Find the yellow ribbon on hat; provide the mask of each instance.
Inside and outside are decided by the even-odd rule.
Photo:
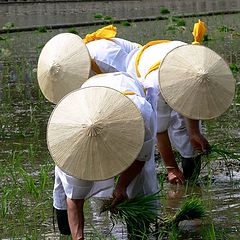
[[[117,29],[116,27],[112,25],[107,25],[109,26],[104,26],[106,27],[101,28],[94,32],[86,35],[84,39],[82,40],[86,43],[90,43],[89,42],[101,39],[108,39],[108,40],[115,37],[117,33]]]
[[[199,19],[197,23],[194,24],[194,28],[192,33],[194,37],[194,42],[191,43],[194,44],[200,44],[207,30],[204,22],[203,22]]]
[[[160,67],[161,61],[160,60],[156,62],[149,68],[149,69],[145,76],[145,79],[148,75],[148,74],[152,73],[151,72],[156,70]]]
[[[145,44],[142,48],[138,53],[136,57],[135,63],[135,67],[138,78],[139,77],[141,76],[139,71],[138,68],[139,62],[142,55],[145,49],[147,49],[147,48],[156,44],[164,43],[166,42],[170,42],[170,40],[155,40],[150,42],[149,41],[146,45]]]

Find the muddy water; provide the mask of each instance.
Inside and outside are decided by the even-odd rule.
[[[1,52],[0,59],[0,117],[0,176],[1,180],[0,187],[1,210],[0,225],[0,239],[10,239],[19,237],[23,239],[44,239],[43,234],[48,239],[59,239],[59,233],[53,233],[51,214],[51,198],[53,179],[53,162],[48,154],[45,137],[47,120],[54,106],[45,100],[39,90],[36,75],[37,59],[42,46],[53,36],[60,32],[67,30],[60,29],[44,33],[34,32],[0,35],[6,39],[0,41]],[[239,169],[234,164],[229,171],[223,164],[210,166],[202,174],[200,180],[200,186],[196,188],[175,186],[171,186],[164,181],[161,200],[163,213],[174,214],[185,197],[194,193],[203,199],[207,213],[203,225],[196,221],[182,223],[181,228],[184,233],[182,239],[212,239],[209,232],[214,227],[216,239],[240,239],[239,223],[240,219],[240,197],[239,193],[240,185]],[[126,239],[126,228],[120,224],[111,229],[112,224],[107,215],[99,216],[99,201],[91,200],[86,207],[86,227],[87,239],[122,239]],[[240,112],[236,105],[220,119],[208,124],[207,129],[208,136],[211,141],[218,142],[224,146],[229,142],[235,151],[239,151],[239,136],[240,128],[238,119]],[[157,25],[159,32],[166,32],[162,28],[168,22],[158,22],[156,23],[139,23],[130,28],[125,28],[118,26],[122,37],[129,39],[142,38],[136,39],[145,43],[151,39]],[[208,43],[212,48],[222,54],[228,60],[233,59],[238,65],[240,60],[239,47],[239,39],[233,35],[223,35],[216,37],[218,41],[213,40]],[[44,199],[34,198],[35,194],[23,185],[22,167],[32,176],[38,180],[34,183],[38,186],[39,178],[39,167],[49,166],[46,187],[42,193]],[[205,19],[209,24],[209,30],[224,25],[235,27],[239,33],[239,25],[233,25],[239,22],[239,16],[234,15],[230,18],[209,18]],[[191,28],[186,21],[186,31],[165,36],[189,41],[193,20],[190,20]],[[93,28],[79,28],[79,32],[83,35],[93,30]],[[8,200],[5,205],[6,195]],[[23,206],[24,211],[20,211]],[[112,229],[112,234],[108,234]]]
[[[240,11],[240,0],[201,0],[197,1],[191,0],[178,1],[172,0],[166,0],[162,1],[154,0],[143,1],[138,0],[134,1],[129,1],[93,1],[85,2],[69,1],[54,3],[54,1],[47,3],[43,1],[35,3],[20,3],[12,1],[14,3],[3,3],[3,0],[0,4],[0,29],[8,22],[13,22],[16,28],[26,27],[52,25],[75,24],[97,21],[100,21],[94,18],[95,14],[100,13],[105,16],[109,16],[115,19],[127,19],[147,17],[155,17],[160,16],[160,9],[163,7],[169,9],[172,14],[186,14],[201,13],[219,11]]]

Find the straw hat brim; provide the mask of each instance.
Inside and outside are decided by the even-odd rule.
[[[88,79],[90,71],[91,63],[89,53],[85,44],[81,38],[75,34],[69,33],[62,33],[55,36],[49,40],[43,48],[40,54],[38,61],[37,76],[39,85],[42,92],[45,97],[51,102],[56,103],[63,97],[68,93],[78,88]]]
[[[175,48],[166,55],[161,64],[159,70],[159,82],[160,90],[165,100],[171,108],[185,116],[192,119],[211,119],[219,116],[227,110],[233,101],[235,90],[235,86],[236,82],[228,65],[216,52],[204,46],[198,45],[185,45]]]
[[[76,90],[64,97],[57,105],[51,115],[48,123],[47,132],[47,138],[48,148],[52,157],[56,164],[66,173],[79,179],[88,180],[102,180],[110,178],[117,175],[129,167],[137,157],[143,145],[145,132],[143,119],[139,110],[133,102],[128,97],[113,89],[99,86],[100,87],[88,87]]]

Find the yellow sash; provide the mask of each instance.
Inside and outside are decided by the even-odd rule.
[[[194,24],[194,28],[192,33],[194,37],[194,42],[191,43],[193,44],[200,44],[206,32],[206,27],[204,22],[202,22],[199,18],[198,23],[196,23]],[[155,40],[157,41],[152,41],[143,46],[141,50],[139,52],[136,58],[135,65],[138,78],[139,77],[141,76],[138,69],[139,62],[144,50],[150,46],[161,43],[168,42],[170,41],[168,40]],[[152,65],[149,69],[145,76],[145,79],[147,75],[153,71],[158,69],[160,67],[161,61],[158,61]]]
[[[207,30],[204,21],[203,23],[200,19],[197,21],[199,22],[194,24],[194,28],[192,33],[194,38],[194,42],[191,43],[193,44],[200,44],[203,38],[205,33],[206,33],[206,29]]]
[[[83,40],[86,44],[92,41],[98,40],[101,39],[105,39],[110,40],[115,37],[117,33],[117,29],[116,27],[112,25],[108,25],[108,26],[103,27],[92,33],[86,35],[84,39]],[[101,74],[102,72],[99,67],[93,59],[91,59],[91,67],[93,71],[97,74]]]
[[[150,67],[148,71],[145,76],[145,78],[146,78],[148,74],[155,70],[156,70],[160,67],[161,61],[160,60],[158,61]]]
[[[138,77],[140,77],[141,76],[139,71],[138,68],[139,62],[142,55],[144,51],[144,50],[153,45],[167,42],[170,42],[170,40],[154,40],[156,41],[152,41],[143,46],[141,50],[138,53],[136,57],[135,64],[136,72]],[[152,67],[156,65],[156,63],[155,63],[150,69],[154,68]],[[153,71],[152,69],[151,71]]]
[[[86,35],[84,39],[82,40],[86,43],[90,43],[89,42],[101,39],[106,39],[110,40],[110,39],[115,37],[117,33],[117,29],[116,27],[112,25],[107,25],[109,26],[106,26],[92,33]]]
[[[93,59],[91,59],[91,69],[97,74],[101,74],[102,72],[99,67]]]

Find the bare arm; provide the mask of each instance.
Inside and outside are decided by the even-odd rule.
[[[178,183],[183,184],[184,182],[184,178],[183,174],[178,167],[177,163],[175,159],[170,141],[167,131],[163,131],[165,132],[157,133],[157,143],[158,149],[160,153],[166,167],[168,175],[168,178],[169,182],[174,184]]]
[[[69,224],[73,240],[84,240],[84,231],[83,233],[84,227],[84,215],[83,211],[84,199],[73,199],[67,198],[67,208]]]
[[[127,199],[128,197],[126,191],[128,186],[131,182],[141,171],[145,163],[146,162],[142,161],[135,160],[131,166],[122,173],[121,174],[113,194],[114,199],[112,205],[114,205]]]
[[[195,120],[187,118],[185,118],[186,125],[189,135],[190,141],[192,145],[194,150],[199,151],[205,153],[207,153],[210,149],[210,145],[206,138],[201,134],[199,124],[199,120]]]

